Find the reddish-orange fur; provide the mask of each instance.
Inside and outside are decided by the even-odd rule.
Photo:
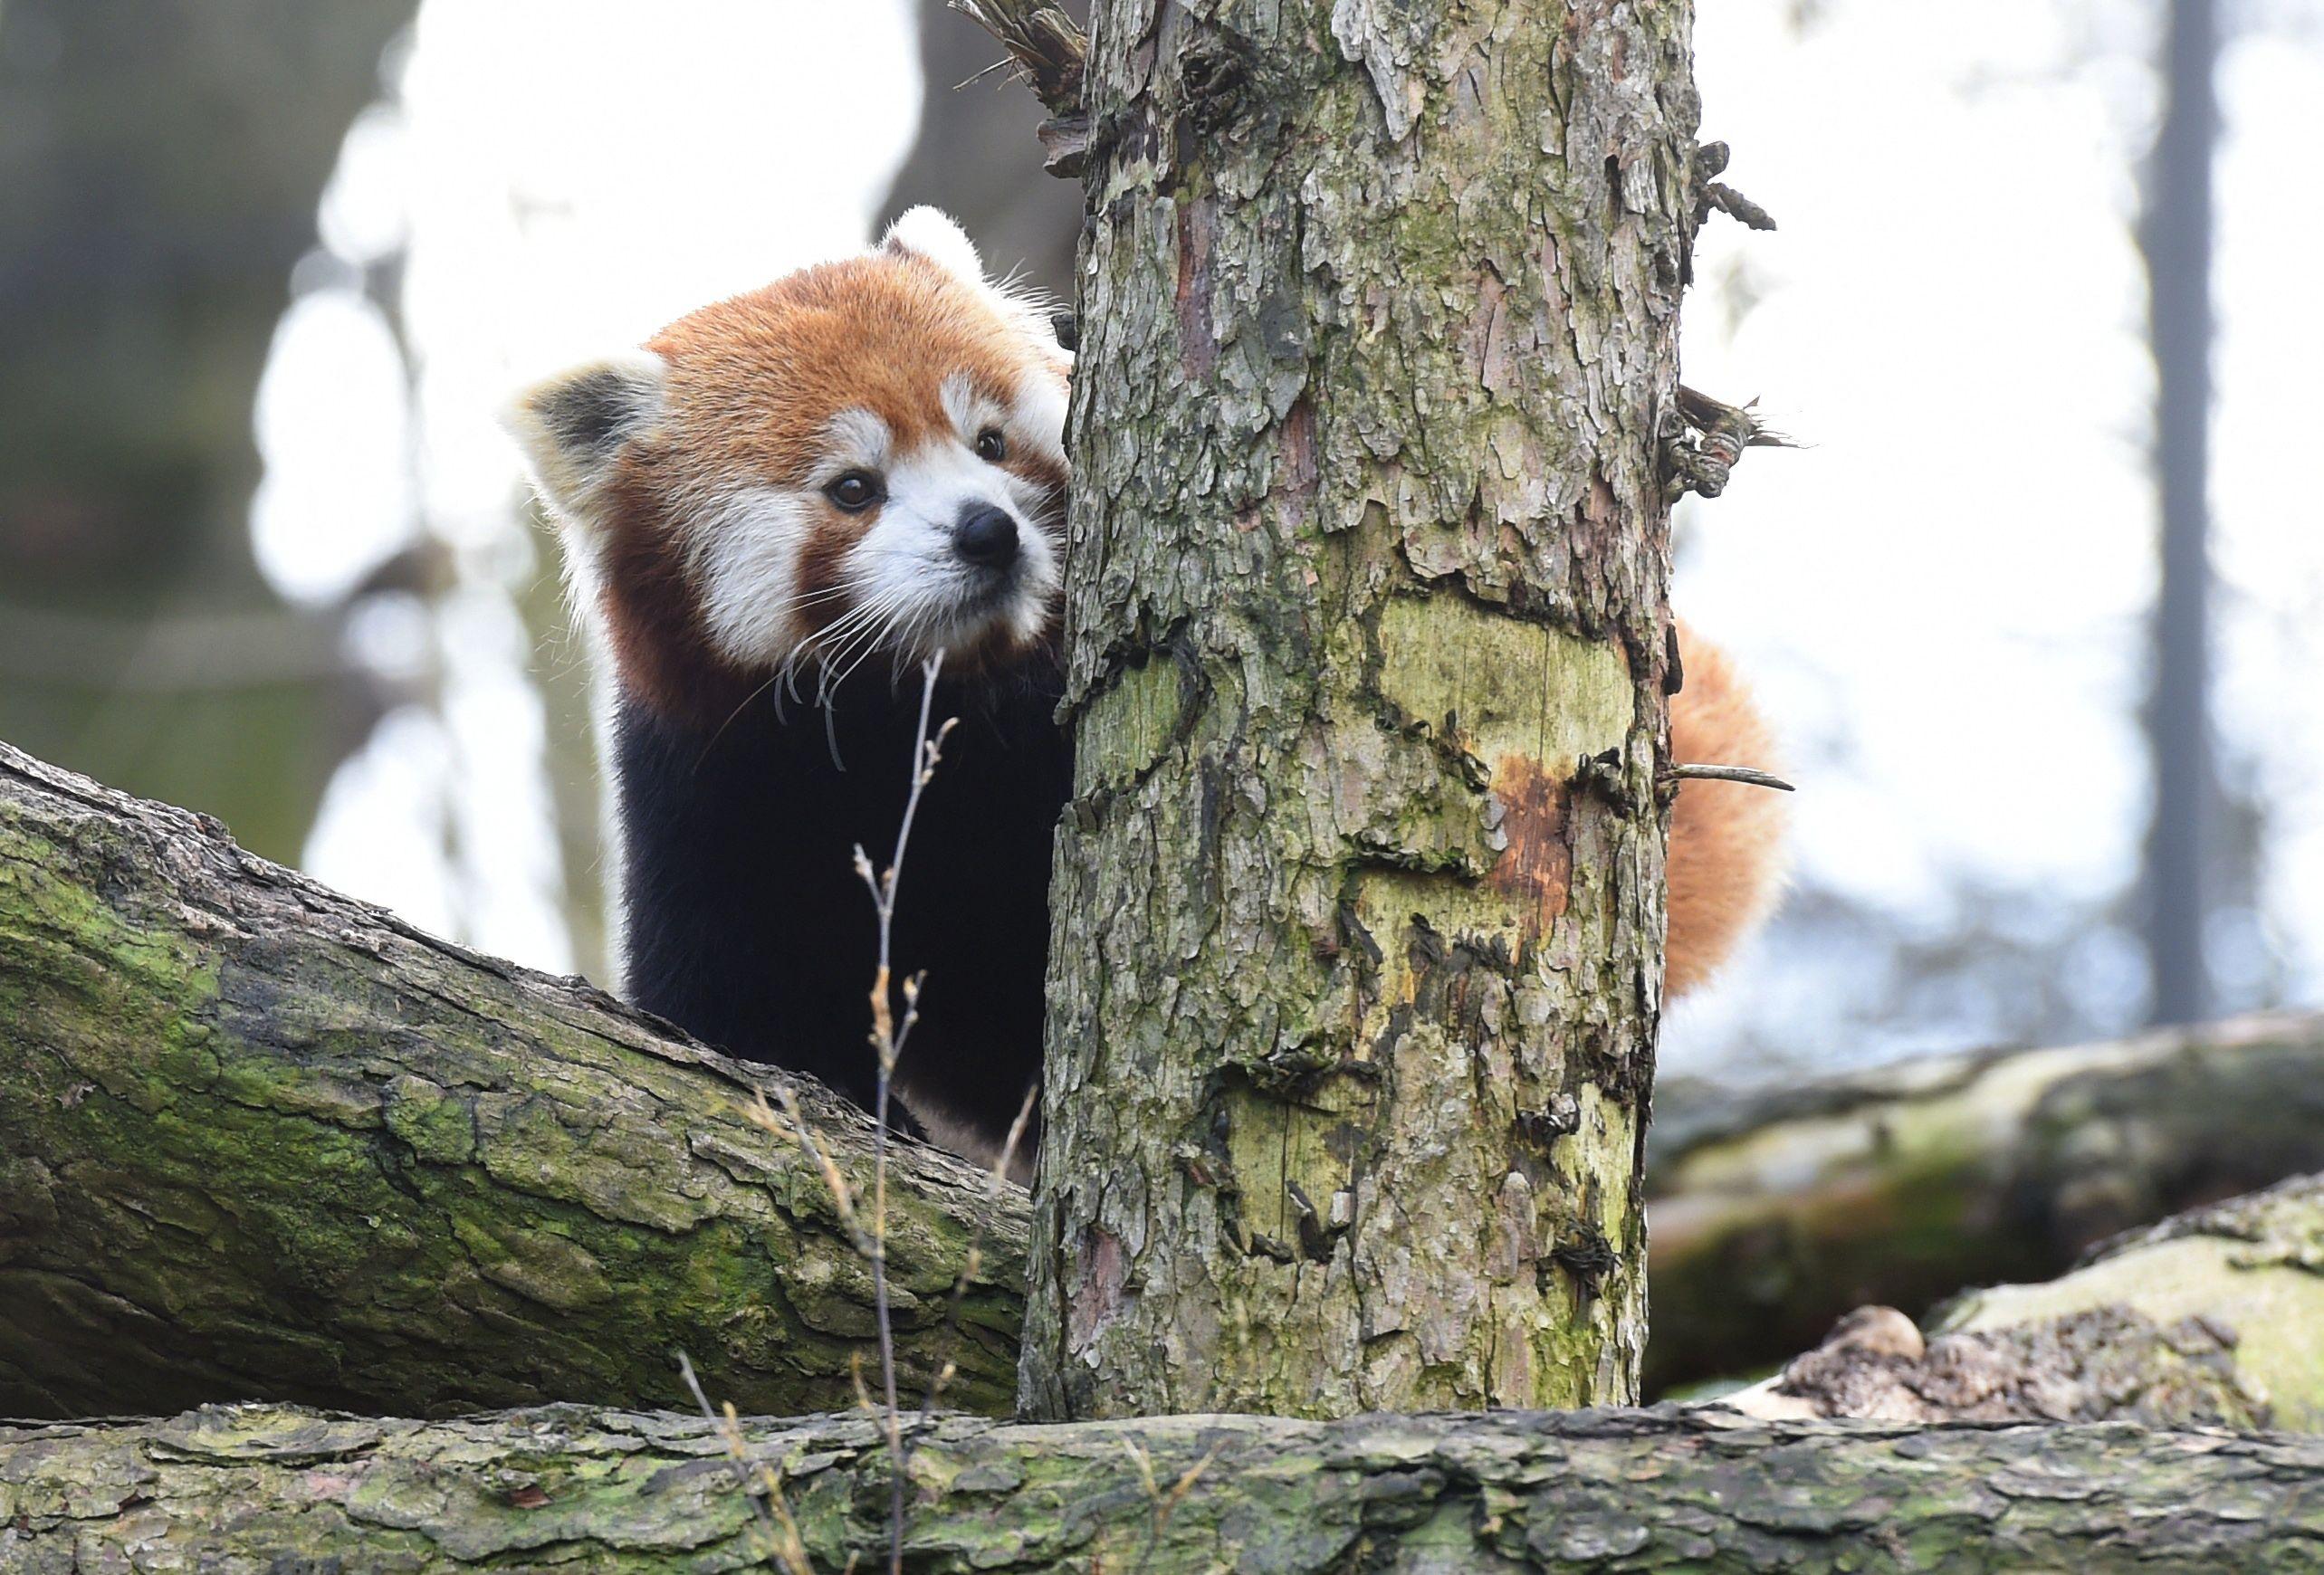
[[[1024,341],[973,288],[925,259],[876,253],[814,266],[760,289],[696,310],[668,327],[646,346],[668,362],[667,397],[674,435],[668,459],[685,474],[757,478],[777,484],[796,484],[818,462],[826,422],[839,410],[860,407],[883,419],[904,452],[950,428],[938,393],[944,377],[958,371],[997,404],[1010,402],[1028,363]]]
[[[799,485],[823,456],[826,425],[840,410],[863,409],[882,419],[903,453],[950,431],[940,389],[955,374],[996,405],[1010,405],[1031,363],[1023,339],[975,288],[927,259],[884,251],[811,267],[761,288],[700,309],[665,328],[646,346],[665,363],[665,416],[655,437],[628,446],[606,484],[600,610],[616,663],[637,697],[665,715],[718,721],[766,680],[732,665],[709,642],[684,546],[684,517],[710,477],[724,484]],[[844,604],[811,596],[827,588],[868,520],[827,507],[801,555],[798,586],[784,588],[803,597],[799,619],[807,631],[837,617]],[[1017,450],[1004,468],[1063,495],[1064,470],[1038,453]],[[1002,653],[961,652],[951,665],[956,673]]]
[[[1690,780],[1680,783],[1671,814],[1668,866],[1667,994],[1676,998],[1706,981],[1771,905],[1780,883],[1783,806],[1777,792],[1728,782]],[[1678,762],[1774,767],[1773,737],[1726,654],[1681,625],[1679,642],[1684,686],[1671,702],[1672,759]]]

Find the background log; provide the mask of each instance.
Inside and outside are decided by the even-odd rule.
[[[1649,1171],[1653,1332],[1648,1353],[1648,1390],[1764,1368],[1817,1341],[1841,1314],[1865,1302],[1892,1304],[1918,1316],[1968,1285],[2053,1277],[2097,1241],[2201,1204],[2324,1169],[2324,1015],[2253,1017],[2095,1045],[1932,1058],[1754,1098],[1696,1081],[1658,1087]]]
[[[910,1464],[904,1561],[913,1570],[2023,1570],[2132,1567],[2220,1571],[2315,1570],[2324,1529],[2324,1439],[2149,1432],[2128,1426],[1913,1428],[1766,1422],[1667,1411],[1359,1418],[1336,1424],[1218,1417],[1024,1427],[947,1418],[923,1438]],[[287,1409],[221,1408],[148,1423],[0,1429],[0,1564],[26,1575],[117,1567],[426,1571],[515,1567],[607,1571],[777,1568],[714,1430],[698,1418],[564,1407],[436,1423],[351,1420]],[[875,1567],[886,1548],[887,1453],[869,1418],[746,1423],[745,1448],[776,1466],[800,1571]]]
[[[2110,1242],[2071,1273],[2047,1284],[2002,1286],[1961,1296],[1936,1317],[1929,1340],[1892,1308],[1860,1308],[1818,1350],[1793,1360],[1778,1377],[1721,1402],[1759,1418],[1847,1417],[1903,1421],[2132,1419],[2152,1426],[2275,1427],[2324,1432],[2324,1177],[2312,1177],[2189,1213]]]
[[[418,1414],[558,1398],[636,1405],[683,1404],[671,1352],[689,1351],[713,1395],[757,1411],[852,1404],[851,1361],[874,1341],[869,1276],[816,1166],[744,1112],[772,1076],[693,1047],[579,980],[559,980],[464,951],[239,850],[215,821],[130,798],[0,746],[0,1414],[48,1416],[160,1409],[252,1396]],[[904,1145],[892,1177],[890,1234],[901,1363],[915,1392],[948,1357],[960,1362],[952,1404],[1000,1409],[1012,1393],[1024,1242],[1022,1196],[934,1151]],[[844,1171],[867,1174],[868,1124],[818,1088],[797,1093]],[[962,1300],[958,1337],[943,1325],[971,1231],[984,1232],[983,1272]]]

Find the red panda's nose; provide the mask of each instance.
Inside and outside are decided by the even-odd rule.
[[[1001,508],[973,503],[964,510],[953,535],[954,549],[961,558],[980,568],[1005,569],[1016,561],[1019,547],[1018,527],[1012,516]]]

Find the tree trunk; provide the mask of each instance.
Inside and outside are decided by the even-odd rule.
[[[2324,1016],[2264,1016],[2092,1045],[1933,1058],[1746,1099],[1719,1086],[1669,1083],[1659,1089],[1649,1170],[1653,1324],[1647,1392],[1763,1368],[1808,1346],[1852,1306],[1882,1302],[1918,1314],[1969,1285],[2055,1276],[2099,1239],[2193,1207],[2324,1169]]]
[[[852,1404],[854,1360],[875,1351],[870,1277],[816,1164],[744,1114],[756,1091],[779,1080],[689,1045],[591,988],[471,955],[241,852],[214,822],[120,796],[0,746],[0,1415],[117,1414],[253,1396],[424,1414],[552,1398],[647,1406],[684,1402],[671,1353],[689,1351],[713,1393],[753,1409],[796,1410]],[[898,1355],[915,1394],[947,1359],[959,1362],[950,1404],[1002,1409],[1013,1386],[1023,1237],[1022,1196],[932,1150],[904,1145],[890,1183],[890,1273],[899,1309]],[[868,1123],[815,1086],[799,1084],[797,1098],[861,1196],[869,1169]],[[948,1329],[949,1294],[977,1231],[984,1265]]]
[[[2133,1568],[2276,1572],[2318,1569],[2324,1515],[2324,1439],[2152,1432],[2124,1425],[1937,1428],[1767,1423],[1670,1411],[1367,1418],[1334,1423],[1218,1417],[1055,1427],[945,1419],[923,1434],[909,1466],[904,1560],[913,1571],[1237,1570],[1269,1575],[1344,1570],[1904,1571]],[[782,1512],[797,1530],[791,1563],[754,1518],[716,1431],[700,1418],[561,1407],[435,1423],[363,1421],[263,1408],[217,1408],[157,1422],[0,1429],[0,1564],[27,1575],[101,1569],[199,1568],[224,1575],[335,1569],[420,1572],[494,1568],[658,1571],[772,1568],[833,1572],[881,1566],[886,1550],[888,1455],[873,1420],[827,1418],[746,1424],[742,1446],[779,1472]]]
[[[1021,1405],[1048,1418],[1232,1408],[1317,1416],[1389,1408],[1599,1404],[1633,1397],[1644,1331],[1640,1153],[1659,997],[1667,535],[1655,434],[1673,394],[1696,120],[1686,4],[1619,8],[1522,0],[1495,7],[1237,0],[1201,8],[1100,0],[1089,62],[1087,190],[1067,599],[1079,772],[1058,854],[1046,1122]]]
[[[2215,88],[2218,44],[2214,0],[2168,0],[2161,62],[2166,110],[2148,168],[2140,240],[2150,280],[2150,335],[2157,369],[2155,452],[2160,516],[2160,587],[2152,622],[2155,665],[2145,720],[2155,785],[2144,883],[2152,1021],[2166,1024],[2196,1021],[2211,1009],[2212,983],[2204,935],[2215,883],[2211,867],[2218,807],[2209,700],[2208,430],[2211,406],[2213,172],[2218,119]]]

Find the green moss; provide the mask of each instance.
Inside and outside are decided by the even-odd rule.
[[[1180,675],[1174,664],[1163,658],[1125,668],[1116,682],[1087,705],[1077,736],[1076,791],[1085,794],[1102,787],[1117,787],[1137,778],[1159,759],[1178,729],[1182,711]]]
[[[1578,759],[1623,747],[1635,720],[1635,689],[1619,646],[1497,613],[1455,598],[1398,597],[1380,609],[1377,685],[1408,719],[1493,766],[1511,756],[1535,763],[1554,779],[1569,778]]]
[[[410,1074],[401,1074],[387,1081],[384,1113],[386,1127],[422,1161],[439,1164],[461,1164],[473,1160],[477,1148],[473,1105],[467,1100],[454,1096],[436,1084]]]
[[[46,1414],[160,1408],[252,1392],[361,1408],[431,1409],[569,1396],[657,1404],[681,1400],[668,1353],[688,1349],[714,1394],[761,1410],[850,1402],[851,1356],[871,1346],[868,1277],[846,1238],[823,1228],[832,1208],[820,1179],[793,1148],[748,1124],[721,1074],[628,1047],[626,1025],[530,998],[520,981],[445,957],[382,934],[352,947],[332,927],[364,918],[326,914],[313,935],[306,900],[287,918],[255,918],[280,888],[260,883],[231,925],[212,917],[218,892],[151,856],[149,826],[52,806],[34,790],[0,797],[0,1017],[18,1054],[1,1115],[0,1411]],[[1005,1406],[1014,1374],[1009,1289],[988,1281],[971,1292],[955,1338],[942,1319],[970,1230],[962,1196],[913,1180],[898,1191],[893,1242],[901,1363],[915,1389],[948,1357],[962,1364],[947,1399],[972,1408]],[[987,1274],[1006,1276],[1022,1247],[1004,1208],[985,1242]],[[684,1124],[732,1159],[699,1159]]]

